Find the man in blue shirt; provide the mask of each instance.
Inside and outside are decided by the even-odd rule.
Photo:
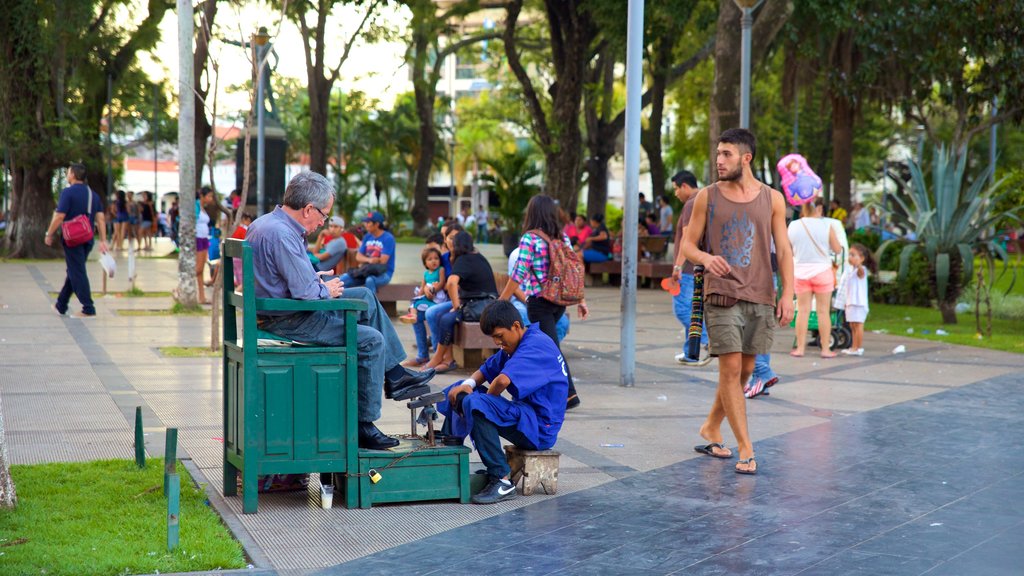
[[[369,213],[362,221],[366,227],[367,233],[364,238],[356,256],[357,261],[361,264],[357,272],[350,270],[341,276],[342,282],[347,286],[365,286],[375,295],[378,286],[383,286],[389,283],[395,269],[396,240],[393,235],[384,228],[385,219],[382,213],[374,211]]]
[[[450,386],[445,391],[448,400],[437,404],[438,411],[446,416],[443,432],[461,439],[469,434],[490,476],[489,485],[471,499],[475,504],[489,504],[515,497],[515,486],[509,481],[510,469],[502,450],[499,437],[504,437],[520,448],[528,450],[545,450],[555,445],[564,417],[568,393],[567,369],[559,349],[536,323],[524,329],[519,313],[511,303],[505,300],[497,300],[486,307],[481,315],[480,329],[492,338],[499,349],[470,378]],[[501,397],[506,390],[513,399]]]
[[[253,249],[254,283],[257,298],[286,298],[310,300],[344,297],[366,301],[369,310],[360,314],[357,329],[358,418],[359,447],[369,449],[386,449],[400,444],[397,439],[385,435],[372,423],[381,416],[381,392],[383,384],[389,399],[401,400],[429,393],[427,382],[433,377],[434,370],[416,372],[399,366],[406,357],[405,351],[387,315],[373,294],[366,289],[345,287],[340,279],[314,270],[306,251],[306,236],[324,224],[333,208],[334,192],[330,183],[321,175],[306,171],[294,176],[286,189],[282,205],[253,222],[247,230],[246,240]],[[330,346],[340,346],[344,341],[344,317],[333,311],[265,312],[257,318],[261,329],[295,341]]]
[[[54,234],[64,221],[73,219],[80,215],[87,215],[94,225],[98,227],[100,238],[100,249],[102,253],[107,253],[105,215],[100,197],[85,184],[87,174],[85,166],[79,163],[71,163],[68,169],[67,179],[69,184],[60,194],[56,209],[46,233],[44,241],[47,246],[52,246]],[[63,316],[68,310],[70,297],[73,292],[82,305],[82,311],[71,316],[81,318],[95,317],[96,313],[85,263],[93,246],[93,240],[73,247],[68,246],[62,239],[66,264],[66,279],[53,308]]]
[[[316,265],[319,271],[332,271],[346,254],[348,249],[346,240],[343,236],[344,230],[344,220],[338,216],[334,216],[329,219],[328,232],[333,238],[323,246],[322,250],[313,256],[319,261]]]

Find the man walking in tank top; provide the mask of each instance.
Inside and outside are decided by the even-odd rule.
[[[756,139],[749,130],[731,129],[723,132],[718,141],[716,164],[719,182],[699,191],[681,244],[686,259],[705,266],[705,320],[709,334],[711,355],[719,357],[719,383],[714,403],[699,433],[708,443],[696,447],[696,451],[717,458],[732,458],[732,452],[724,446],[721,430],[722,419],[727,419],[737,441],[740,460],[734,470],[741,474],[757,474],[757,465],[748,432],[743,386],[754,370],[755,355],[770,352],[776,325],[787,325],[793,317],[793,258],[785,221],[786,205],[782,194],[760,182],[752,175],[751,166],[756,150]],[[776,305],[771,259],[771,241],[775,242],[782,289]],[[705,251],[698,246],[707,231]]]

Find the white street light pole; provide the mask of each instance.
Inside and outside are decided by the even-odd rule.
[[[265,69],[267,53],[267,45],[270,37],[265,27],[261,27],[258,33],[253,36],[256,56],[257,74],[257,96],[256,100],[257,106],[257,172],[256,176],[257,196],[257,215],[262,215],[265,211],[265,109],[264,100],[266,96],[264,87]]]
[[[621,308],[620,348],[620,382],[622,386],[633,387],[635,380],[635,358],[637,277],[638,235],[640,135],[641,127],[640,119],[642,88],[642,72],[644,4],[642,0],[629,0],[628,6],[626,76],[625,164],[624,185],[625,207],[623,220]]]

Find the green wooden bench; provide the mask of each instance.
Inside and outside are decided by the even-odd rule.
[[[365,302],[342,299],[308,301],[255,297],[252,249],[246,242],[232,239],[224,243],[223,379],[224,496],[237,496],[237,477],[242,476],[243,513],[257,512],[258,477],[270,474],[334,473],[336,496],[346,508],[368,507],[374,502],[453,498],[465,502],[469,499],[468,447],[430,446],[406,438],[396,451],[408,456],[401,461],[402,473],[383,473],[384,480],[372,484],[367,475],[369,464],[384,467],[390,451],[359,450],[357,428],[357,360],[356,329],[359,312],[366,309]],[[256,324],[257,314],[264,311],[309,311],[334,309],[345,314],[344,346],[328,347],[297,343],[258,329]],[[243,292],[233,290],[234,258],[238,258],[243,268]]]

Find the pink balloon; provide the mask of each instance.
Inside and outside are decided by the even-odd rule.
[[[788,202],[793,206],[799,206],[813,201],[822,191],[822,181],[810,167],[807,161],[802,155],[793,153],[785,156],[776,164],[780,176],[784,194]]]

